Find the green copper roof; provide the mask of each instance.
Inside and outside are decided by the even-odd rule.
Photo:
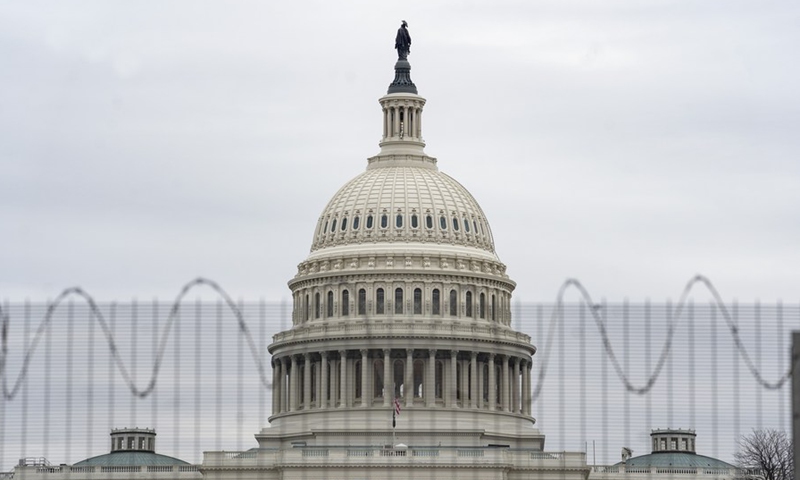
[[[176,458],[145,451],[120,451],[97,456],[83,460],[73,466],[147,466],[156,465],[160,466],[177,465],[190,465],[186,462]]]
[[[658,452],[628,459],[624,464],[627,467],[697,467],[716,468],[731,469],[736,467],[723,461],[714,458],[692,453],[680,452]],[[622,462],[617,465],[622,465]]]

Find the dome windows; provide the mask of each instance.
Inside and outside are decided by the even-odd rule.
[[[370,214],[367,216],[366,223],[366,228],[368,229],[372,229],[373,227],[373,216],[374,215]]]
[[[439,289],[433,289],[431,298],[432,308],[432,315],[440,315],[440,293]]]
[[[446,217],[442,215],[440,218],[440,228],[443,230],[447,230],[447,221]]]
[[[418,217],[416,213],[413,213],[411,217],[411,227],[415,229],[418,228],[419,224],[418,223]]]
[[[396,216],[396,228],[402,228],[403,224],[403,215],[399,213]]]
[[[388,227],[388,215],[385,213],[384,212],[381,216],[380,222],[380,226],[383,230],[384,229]]]
[[[352,229],[354,230],[358,230],[360,221],[360,217],[357,215],[353,218]]]
[[[433,227],[433,219],[431,215],[429,214],[427,215],[426,216],[426,228],[428,229],[432,229]]]
[[[335,232],[336,227],[337,223],[337,220],[334,218],[331,223],[331,233]]]
[[[345,231],[347,227],[347,217],[344,217],[342,220],[341,227],[341,231]]]
[[[345,290],[342,291],[341,298],[341,312],[342,316],[348,316],[349,314],[349,291],[345,289]]]
[[[376,291],[376,314],[384,314],[385,298],[384,289],[379,287]]]
[[[455,231],[459,231],[459,223],[457,218],[453,216],[452,220],[453,226],[453,230]]]
[[[358,315],[366,315],[366,290],[362,288],[358,292]]]
[[[470,232],[470,228],[469,221],[465,218],[464,217],[462,224],[463,223],[466,234]]]
[[[396,288],[395,293],[395,297],[394,314],[403,314],[403,288]]]

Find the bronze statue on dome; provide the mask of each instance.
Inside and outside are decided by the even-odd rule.
[[[408,26],[407,22],[403,20],[399,29],[397,33],[395,43],[395,47],[398,53],[398,60],[405,60],[410,52],[411,38],[407,28]]]

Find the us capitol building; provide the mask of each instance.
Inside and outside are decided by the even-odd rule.
[[[328,203],[316,223],[310,252],[289,284],[293,300],[292,329],[276,334],[270,348],[274,382],[271,424],[256,435],[259,447],[248,452],[206,452],[201,469],[204,477],[212,480],[412,478],[513,479],[533,478],[584,479],[588,474],[584,453],[543,453],[545,437],[535,427],[531,412],[531,361],[536,350],[529,336],[511,329],[511,296],[515,286],[495,251],[490,226],[477,201],[461,184],[439,170],[436,159],[424,153],[423,112],[426,101],[411,81],[405,25],[398,32],[398,54],[394,80],[381,99],[382,136],[378,154],[368,159],[366,170],[345,184]]]
[[[531,360],[536,351],[528,335],[511,329],[511,298],[515,285],[496,253],[489,223],[479,204],[461,184],[439,170],[437,160],[424,152],[423,111],[426,102],[412,81],[407,57],[410,40],[404,23],[398,33],[395,78],[380,100],[382,124],[381,150],[367,161],[366,170],[345,184],[328,203],[317,220],[309,254],[289,284],[293,299],[292,328],[277,334],[268,350],[272,354],[273,386],[271,424],[255,435],[259,447],[243,452],[205,452],[202,465],[196,466],[154,452],[154,430],[113,430],[111,453],[58,469],[20,465],[15,473],[26,480],[103,478],[107,479],[268,480],[272,479],[343,480],[388,478],[585,480],[590,473],[584,452],[544,452],[545,439],[531,415]]]

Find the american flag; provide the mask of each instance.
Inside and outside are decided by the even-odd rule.
[[[394,402],[393,416],[392,427],[395,428],[396,426],[396,416],[400,414],[401,410],[401,408],[399,400],[395,397]]]

